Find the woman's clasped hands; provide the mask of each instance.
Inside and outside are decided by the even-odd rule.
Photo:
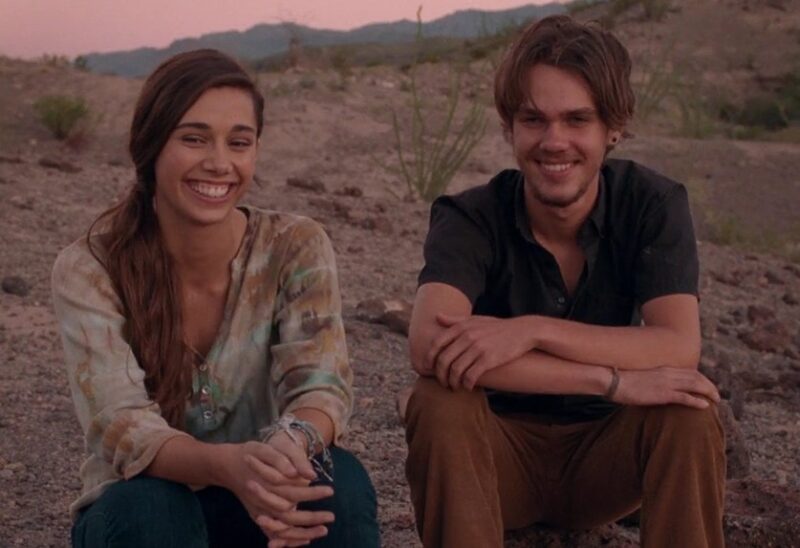
[[[325,536],[328,531],[325,525],[334,521],[334,513],[327,511],[299,510],[297,505],[302,502],[324,499],[333,496],[333,487],[326,485],[310,485],[318,477],[308,458],[304,440],[294,439],[285,432],[278,432],[264,442],[253,441],[231,445],[227,470],[227,488],[237,496],[253,519],[269,538],[269,548],[303,546],[318,538]]]

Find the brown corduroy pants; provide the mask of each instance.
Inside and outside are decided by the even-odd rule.
[[[406,468],[419,533],[426,548],[502,548],[504,531],[536,523],[582,530],[620,519],[641,506],[641,541],[644,548],[669,547],[724,547],[722,524],[725,473],[724,434],[714,405],[703,411],[677,405],[644,407],[626,406],[599,420],[572,424],[554,424],[534,415],[494,415],[483,391],[453,391],[442,388],[433,378],[419,378],[407,406],[406,424],[409,453]]]

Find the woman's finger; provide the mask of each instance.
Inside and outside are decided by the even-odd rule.
[[[276,513],[288,512],[294,508],[295,503],[282,497],[277,494],[266,489],[256,481],[249,481],[246,485],[247,489],[259,500],[259,506]]]
[[[323,499],[333,496],[333,488],[327,485],[307,486],[303,487],[286,485],[274,485],[270,487],[272,491],[283,499],[291,501],[296,505],[296,503]]]
[[[296,478],[298,475],[298,471],[287,456],[270,445],[265,443],[260,443],[255,450],[255,455],[258,459],[263,461],[276,469],[287,478]]]
[[[278,519],[272,517],[266,514],[262,514],[255,519],[256,524],[271,538],[290,528],[292,525]]]
[[[335,517],[333,513],[328,511],[312,511],[294,510],[289,512],[283,513],[278,516],[282,522],[290,525],[308,527],[326,524],[334,521]]]
[[[271,484],[284,484],[295,483],[299,485],[303,484],[303,480],[298,478],[288,478],[275,468],[271,466],[251,455],[245,455],[244,459],[246,464],[250,467],[252,471],[258,475],[264,481]]]
[[[328,534],[328,528],[322,525],[311,527],[292,527],[281,532],[276,538],[288,541],[309,541],[323,537]]]

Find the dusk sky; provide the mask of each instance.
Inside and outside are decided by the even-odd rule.
[[[202,0],[0,0],[0,54],[12,57],[33,58],[45,54],[58,54],[72,57],[84,53],[132,49],[145,46],[164,47],[177,38],[197,36],[206,33],[233,30],[245,30],[259,23],[297,22],[318,28],[349,29],[370,23],[414,18],[418,5],[423,4],[423,20],[428,21],[462,9],[499,10],[529,4],[542,4],[550,0],[435,0],[413,1],[357,0],[234,0],[227,2]]]

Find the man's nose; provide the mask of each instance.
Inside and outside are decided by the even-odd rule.
[[[549,123],[545,129],[540,142],[540,147],[545,150],[550,151],[556,151],[565,149],[568,145],[568,141],[566,136],[566,132],[562,124],[558,123]]]

